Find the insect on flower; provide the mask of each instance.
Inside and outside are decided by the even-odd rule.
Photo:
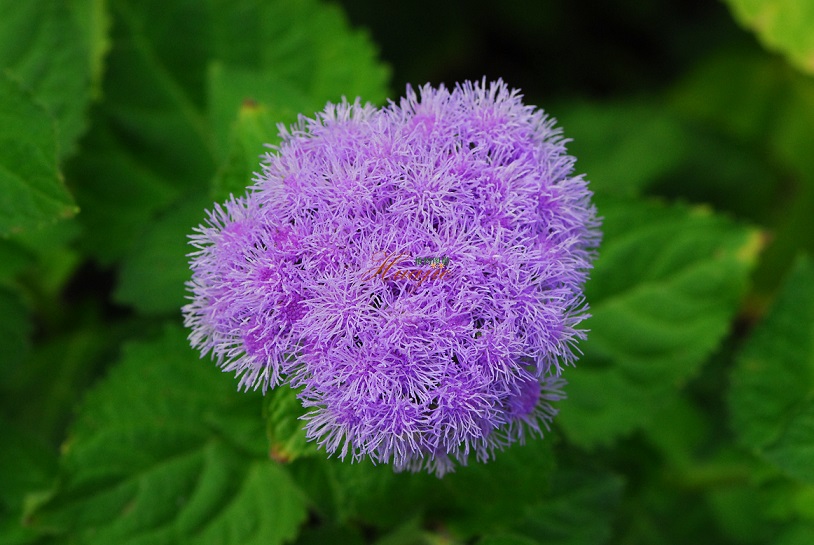
[[[427,85],[380,109],[359,101],[330,104],[313,119],[302,117],[291,129],[281,128],[282,142],[270,150],[246,194],[215,207],[192,238],[190,302],[183,310],[192,345],[240,378],[240,387],[269,389],[287,383],[300,390],[307,436],[333,455],[393,464],[396,470],[430,470],[439,476],[474,457],[484,462],[505,446],[543,432],[557,412],[552,403],[563,397],[562,367],[575,361],[574,346],[586,334],[578,327],[588,311],[582,290],[600,239],[599,225],[586,180],[574,172],[574,161],[555,122],[501,82],[459,84],[452,90]],[[444,279],[424,280],[419,290],[410,285],[421,266]],[[397,256],[404,261],[402,276],[395,261],[384,274],[382,256]]]

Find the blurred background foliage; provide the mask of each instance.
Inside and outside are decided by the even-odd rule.
[[[468,0],[398,2],[293,0],[0,0],[0,543],[451,544],[811,544],[814,534],[814,268],[814,86],[814,4],[805,0],[498,2]],[[606,234],[587,292],[593,314],[578,366],[566,370],[569,397],[547,438],[512,447],[487,465],[474,463],[443,479],[324,459],[293,424],[300,410],[292,392],[282,388],[266,396],[235,393],[235,381],[189,349],[179,320],[187,272],[185,239],[213,202],[244,192],[266,143],[276,141],[276,127],[347,95],[380,104],[403,93],[405,85],[485,79],[502,78],[558,120],[594,190]]]

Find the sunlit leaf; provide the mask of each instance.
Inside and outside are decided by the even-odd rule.
[[[811,2],[795,0],[726,0],[740,24],[754,31],[765,46],[784,55],[798,68],[814,75],[814,18],[814,6]]]

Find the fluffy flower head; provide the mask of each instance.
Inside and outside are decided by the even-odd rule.
[[[587,315],[582,289],[599,240],[598,223],[585,179],[574,174],[574,161],[553,121],[499,81],[488,85],[484,82],[460,84],[451,90],[426,86],[381,109],[358,102],[331,104],[313,119],[303,117],[290,129],[281,128],[282,142],[268,153],[247,194],[216,207],[193,237],[191,302],[183,308],[192,344],[240,377],[240,386],[267,389],[286,383],[300,390],[307,435],[331,453],[393,464],[396,469],[427,469],[442,474],[473,455],[482,460],[530,432],[540,434],[556,412],[550,403],[562,396],[561,366],[573,362],[575,343],[585,335],[577,326]]]

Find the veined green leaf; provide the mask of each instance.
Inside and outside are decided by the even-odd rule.
[[[231,195],[237,196],[243,194],[248,186],[252,185],[255,173],[261,172],[261,156],[270,151],[266,145],[279,144],[277,124],[295,121],[299,112],[308,112],[307,100],[295,91],[285,91],[285,82],[275,82],[272,74],[268,74],[268,81],[258,84],[256,88],[272,90],[263,93],[268,101],[271,94],[277,95],[268,102],[259,102],[240,92],[235,93],[233,97],[219,96],[228,94],[230,90],[217,83],[222,80],[231,82],[232,91],[241,89],[233,83],[243,77],[256,80],[257,76],[253,73],[246,74],[240,70],[226,68],[219,64],[212,66],[210,74],[213,90],[213,103],[226,105],[237,101],[244,97],[235,120],[231,114],[231,109],[225,109],[225,115],[230,116],[231,126],[224,125],[223,134],[229,138],[229,142],[224,144],[226,154],[212,182],[211,196],[214,200],[223,201]]]
[[[242,193],[259,167],[264,142],[274,142],[277,122],[292,122],[301,111],[310,114],[323,107],[327,99],[337,100],[344,94],[360,94],[371,100],[383,100],[387,71],[375,62],[375,50],[365,35],[351,31],[338,9],[310,0],[296,3],[249,0],[234,3],[186,1],[177,2],[113,0],[114,39],[105,79],[105,103],[94,111],[94,126],[85,143],[87,152],[71,165],[70,176],[85,212],[80,219],[87,228],[83,243],[87,252],[106,264],[125,259],[116,299],[149,313],[172,311],[183,303],[183,282],[188,276],[186,240],[194,225],[204,220],[204,208],[211,205],[210,183],[227,192]],[[241,104],[250,105],[239,114]]]
[[[558,421],[572,440],[583,445],[603,443],[645,424],[672,392],[694,374],[728,332],[731,320],[745,292],[747,277],[760,247],[760,233],[703,209],[625,201],[611,201],[599,207],[604,219],[604,239],[596,265],[586,289],[592,317],[585,322],[589,340],[579,346],[585,353],[574,369],[565,369],[568,399],[562,402]]]
[[[106,34],[108,23],[104,0],[70,0],[54,2],[19,2],[12,0],[1,0],[0,5],[0,66],[29,89],[58,121],[59,154],[64,157],[75,151],[76,142],[86,126],[86,110],[93,94],[97,93],[102,70],[102,61],[108,46]]]
[[[277,123],[287,125],[296,121],[298,114],[312,116],[329,102],[338,102],[344,97],[352,101],[359,96],[364,102],[380,103],[386,98],[389,70],[377,61],[375,48],[364,32],[350,29],[342,12],[335,7],[312,0],[293,2],[274,0],[269,2],[212,0],[213,16],[228,22],[214,27],[215,61],[210,65],[208,83],[209,115],[216,133],[222,166],[213,184],[214,197],[221,201],[231,193],[239,194],[251,183],[252,173],[259,171],[259,155],[265,151],[262,145],[278,143]]]
[[[79,219],[86,228],[83,244],[86,252],[106,265],[127,255],[155,217],[182,195],[197,191],[203,195],[214,170],[213,138],[204,114],[204,82],[209,43],[210,21],[202,2],[184,1],[178,2],[111,0],[113,46],[108,57],[103,86],[105,100],[92,111],[92,130],[83,142],[83,154],[69,165],[68,177],[84,212]]]
[[[810,259],[799,259],[768,315],[756,329],[738,357],[737,366],[732,374],[729,396],[733,429],[744,443],[784,472],[809,483],[814,482],[814,374],[814,267]]]
[[[64,184],[57,165],[57,147],[55,127],[52,119],[46,111],[35,103],[34,98],[5,74],[0,74],[0,236],[38,227],[75,214],[78,210]]]
[[[62,535],[68,543],[110,543],[197,544],[236,543],[279,544],[294,537],[306,514],[304,500],[282,467],[268,460],[258,396],[234,392],[234,381],[218,372],[216,366],[201,362],[188,345],[183,329],[170,326],[158,340],[127,345],[122,360],[104,381],[88,395],[64,445],[58,484],[51,495],[32,507],[26,517],[35,527]]]

